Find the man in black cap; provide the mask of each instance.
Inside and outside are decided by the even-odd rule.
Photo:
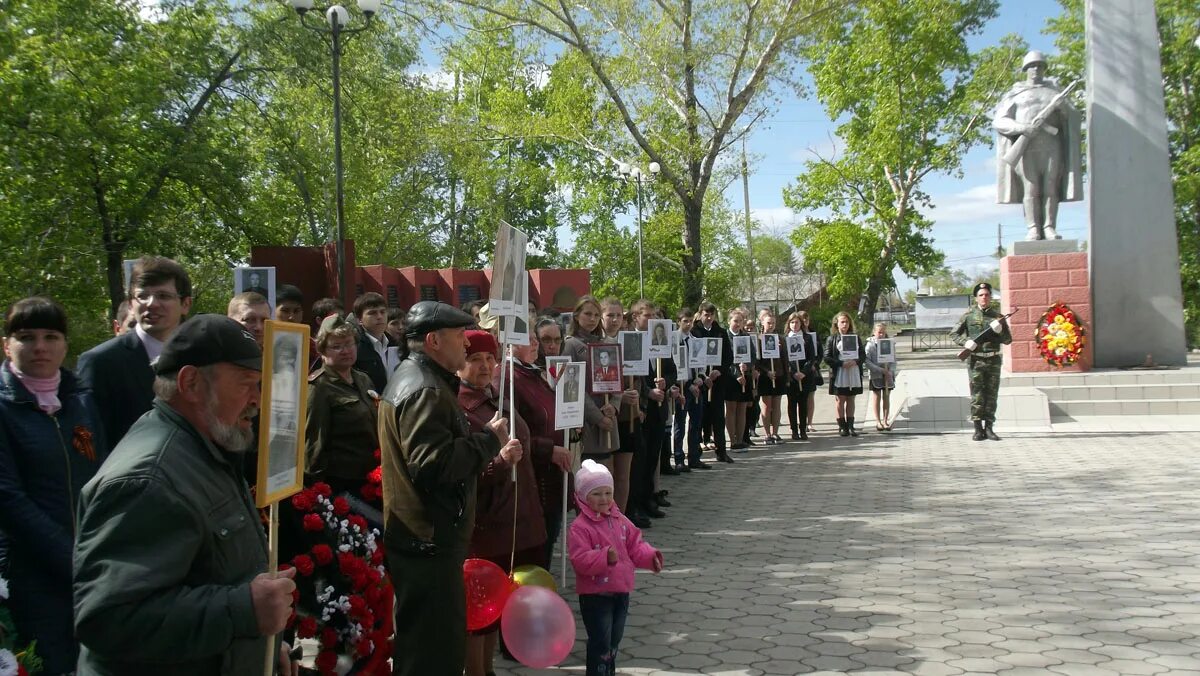
[[[951,333],[956,343],[971,350],[968,363],[971,398],[971,417],[975,429],[973,440],[980,441],[987,439],[1000,441],[993,429],[997,404],[1002,362],[1000,348],[1001,344],[1011,344],[1012,336],[1006,320],[992,305],[992,289],[989,283],[983,282],[975,286],[972,293],[976,303],[960,320]]]
[[[487,424],[488,432],[471,433],[457,399],[459,386],[456,372],[465,366],[468,343],[463,330],[476,322],[475,317],[445,304],[425,300],[411,307],[405,322],[408,353],[390,379],[379,406],[379,432],[382,457],[385,523],[384,543],[396,597],[393,673],[398,676],[436,676],[461,674],[464,668],[466,637],[465,593],[462,571],[475,514],[476,478],[506,444],[519,451],[519,442],[508,438],[508,421],[498,414]]]
[[[153,406],[131,428],[81,494],[74,564],[75,627],[81,646],[79,674],[169,673],[174,675],[261,674],[270,636],[282,631],[291,612],[294,569],[277,575],[267,571],[267,544],[261,524],[240,469],[240,455],[255,441],[250,420],[257,414],[262,353],[252,336],[234,320],[219,315],[202,315],[181,325],[157,358]]]

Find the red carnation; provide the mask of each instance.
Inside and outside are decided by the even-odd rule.
[[[319,532],[325,529],[325,525],[324,521],[318,514],[306,514],[303,518],[303,529],[310,532]]]
[[[377,462],[381,460],[381,450],[380,448],[376,448],[373,453],[373,457]]]
[[[356,655],[361,658],[370,655],[373,651],[373,646],[371,641],[364,636],[358,643],[355,649]]]
[[[358,560],[356,556],[350,552],[339,552],[338,556],[339,570],[342,574],[349,577],[353,575],[357,568],[356,563]]]
[[[325,544],[318,544],[312,548],[311,553],[317,564],[323,566],[330,564],[333,559],[333,552],[331,547]]]
[[[378,498],[378,492],[374,485],[370,484],[365,484],[360,488],[360,493],[366,501],[373,502]]]
[[[368,523],[366,519],[360,515],[354,515],[348,516],[348,519],[350,526],[357,526],[362,533],[366,533],[368,529]]]
[[[372,565],[377,566],[382,565],[384,561],[384,551],[382,547],[378,547],[374,552],[372,552],[370,560]]]
[[[348,600],[349,608],[348,614],[353,618],[359,618],[367,609],[367,605],[365,599],[359,595],[351,595]]]
[[[319,671],[324,675],[334,674],[337,661],[337,654],[327,651],[323,651],[318,654],[315,663]]]
[[[300,619],[297,625],[297,636],[301,638],[311,638],[315,636],[317,631],[318,625],[316,618],[307,616]]]
[[[372,482],[377,484],[382,483],[382,467],[377,467],[368,473],[368,479]]]
[[[320,496],[327,498],[332,494],[332,490],[330,486],[323,482],[318,482],[313,485],[312,489]]]
[[[311,511],[315,505],[315,493],[307,489],[298,493],[292,497],[292,505],[297,511],[304,512]]]
[[[339,496],[333,500],[334,512],[339,516],[344,516],[350,512],[350,503],[343,497]]]
[[[304,576],[309,576],[314,572],[315,566],[312,558],[306,555],[298,555],[292,560],[299,573]]]
[[[338,635],[336,630],[330,627],[326,627],[321,631],[320,642],[322,648],[331,649],[335,648],[338,642]]]
[[[351,586],[353,591],[360,591],[366,588],[369,583],[369,579],[365,573],[360,572],[354,574],[351,579]]]

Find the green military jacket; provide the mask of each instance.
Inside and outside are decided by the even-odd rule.
[[[961,317],[951,334],[954,338],[955,343],[961,346],[965,344],[967,340],[974,339],[988,327],[991,321],[998,319],[1002,316],[999,311],[991,307],[980,309],[977,305],[973,305],[971,309]],[[1002,322],[1002,332],[997,336],[993,331],[984,341],[977,341],[976,354],[999,351],[1001,345],[1011,344],[1012,337],[1008,323]]]
[[[241,471],[238,454],[224,452],[202,437],[185,418],[160,399],[155,401],[151,410],[135,423],[80,494],[79,525],[74,560],[75,627],[82,646],[78,672],[79,676],[140,674],[203,675],[258,675],[262,672],[267,640],[260,636],[250,594],[250,580],[267,569],[267,546],[264,532]]]
[[[375,458],[375,452],[379,447],[377,429],[377,405],[378,393],[374,393],[370,377],[361,371],[352,370],[353,383],[347,382],[330,370],[323,368],[311,374],[307,407],[306,436],[306,472],[310,481],[328,481],[365,483],[367,474],[380,464]]]

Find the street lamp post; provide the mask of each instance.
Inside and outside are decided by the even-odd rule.
[[[363,25],[357,28],[347,28],[350,21],[349,11],[337,3],[325,9],[327,27],[307,21],[308,12],[314,8],[314,0],[289,0],[291,6],[299,14],[303,26],[320,34],[329,34],[331,38],[333,95],[335,186],[336,216],[336,249],[338,284],[338,296],[344,295],[345,258],[344,243],[345,238],[344,179],[341,139],[340,64],[343,37],[362,32],[368,28],[380,7],[380,0],[358,0],[357,4],[365,19]]]
[[[623,162],[618,164],[618,170],[622,178],[635,181],[637,200],[638,252],[639,298],[645,298],[644,285],[643,231],[642,214],[642,184],[648,178],[638,167]],[[662,167],[656,162],[651,162],[648,167],[650,178],[656,177]]]

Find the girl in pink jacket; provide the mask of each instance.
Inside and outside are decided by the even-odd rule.
[[[629,595],[634,586],[635,567],[660,572],[663,566],[663,558],[660,552],[642,540],[640,531],[618,509],[613,498],[613,479],[607,467],[586,459],[575,477],[575,495],[579,513],[570,528],[568,550],[575,573],[581,614],[588,636],[586,654],[586,676],[610,676],[616,674],[615,660],[628,611]]]

